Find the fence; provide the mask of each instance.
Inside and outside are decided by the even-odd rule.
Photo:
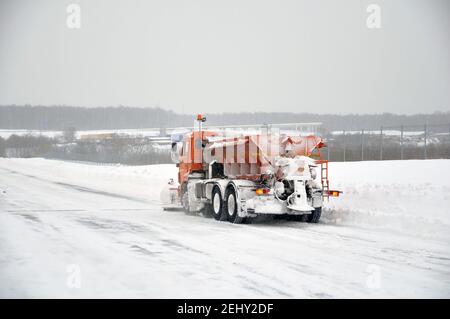
[[[327,146],[324,153],[325,158],[331,161],[353,161],[376,160],[430,159],[450,158],[450,122],[449,124],[431,125],[406,125],[381,127],[377,130],[339,131],[335,131],[324,135]]]

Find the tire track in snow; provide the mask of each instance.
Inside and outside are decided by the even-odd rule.
[[[23,176],[41,181],[50,183],[64,187],[73,189],[82,192],[91,193],[99,195],[117,198],[124,199],[137,202],[151,204],[160,204],[160,202],[156,200],[145,200],[135,197],[125,195],[116,193],[108,192],[79,185],[61,182],[56,181],[44,178],[29,174],[27,174],[13,170],[1,167],[2,170],[7,171],[12,174],[17,174]]]

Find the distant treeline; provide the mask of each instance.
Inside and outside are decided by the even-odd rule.
[[[162,127],[193,126],[194,114],[180,114],[159,108],[115,107],[97,107],[93,108],[62,106],[0,106],[0,129],[61,130],[74,126],[77,130],[98,129],[143,128]],[[450,112],[437,112],[428,114],[402,115],[388,113],[378,114],[345,114],[347,115],[278,112],[267,113],[257,112],[210,114],[204,112],[209,124],[218,125],[253,124],[299,122],[322,122],[326,130],[378,130],[380,126],[389,127],[404,125],[422,125],[426,123],[433,125],[450,123]],[[443,126],[443,130],[449,130]]]

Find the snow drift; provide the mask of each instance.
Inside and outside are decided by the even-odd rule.
[[[325,211],[323,222],[347,225],[367,227],[400,232],[406,235],[446,239],[450,239],[450,160],[406,160],[404,161],[374,161],[362,162],[330,163],[330,175],[331,187],[341,190],[345,193],[337,199],[330,200]]]

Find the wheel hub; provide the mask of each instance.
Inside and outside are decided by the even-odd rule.
[[[228,212],[230,216],[233,216],[235,212],[235,198],[233,194],[230,194],[228,197],[227,206],[228,204]]]
[[[213,204],[213,208],[214,212],[216,215],[219,214],[220,210],[220,195],[217,193],[214,194]]]

